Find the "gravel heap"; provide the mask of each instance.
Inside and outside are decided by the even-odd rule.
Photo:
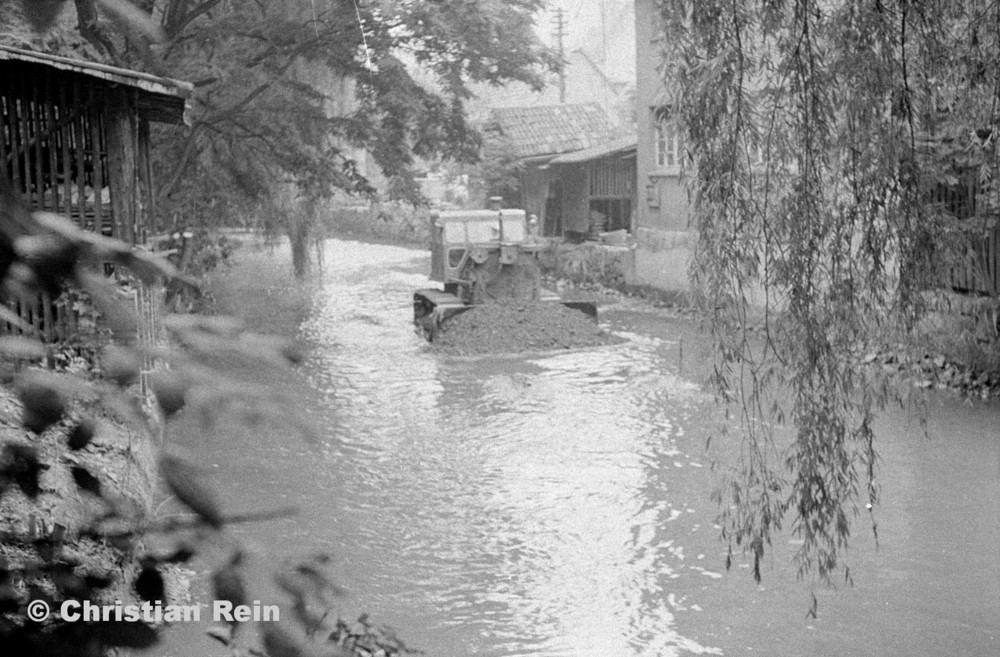
[[[529,351],[542,351],[597,346],[617,342],[615,338],[599,328],[597,323],[583,313],[554,302],[507,301],[476,306],[448,320],[437,335],[433,345],[442,350],[463,355],[509,353]]]

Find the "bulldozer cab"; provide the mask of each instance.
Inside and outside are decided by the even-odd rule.
[[[513,209],[495,210],[443,211],[432,219],[431,248],[432,256],[431,279],[445,284],[446,288],[463,281],[463,273],[468,271],[470,263],[482,264],[493,254],[499,253],[500,264],[511,264],[516,262],[519,253],[531,250],[525,210]]]

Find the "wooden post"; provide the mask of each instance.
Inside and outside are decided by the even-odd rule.
[[[91,185],[93,196],[93,209],[94,221],[93,232],[102,234],[103,226],[103,189],[106,183],[103,176],[101,138],[99,91],[91,87],[88,92],[91,107],[96,108],[93,115],[96,120],[92,119],[89,126],[90,130],[89,151],[92,170],[91,175]]]
[[[138,148],[138,125],[134,92],[118,88],[113,94],[109,94],[104,113],[107,129],[108,174],[114,223],[114,236],[133,245],[136,241],[140,207],[137,158]]]
[[[140,204],[138,219],[139,228],[137,232],[137,243],[145,244],[148,239],[154,211],[154,197],[152,163],[150,153],[150,143],[151,139],[149,122],[145,119],[140,119],[138,126],[138,169],[140,192],[139,198]]]
[[[73,137],[73,124],[68,118],[71,112],[69,96],[66,83],[58,85],[58,107],[59,119],[62,126],[60,132],[60,171],[63,181],[64,193],[64,205],[61,210],[67,218],[72,218],[73,205],[72,198],[73,181],[71,148]]]
[[[77,224],[81,229],[85,229],[86,221],[86,194],[85,190],[86,180],[84,155],[86,140],[85,136],[87,122],[92,118],[92,111],[88,110],[79,114],[73,125],[74,138],[73,145],[73,152],[76,164],[77,210]],[[75,107],[81,107],[84,102],[79,81],[74,79],[73,86],[73,103]]]
[[[7,148],[8,138],[7,134],[9,122],[8,117],[8,109],[10,105],[5,89],[0,88],[0,175],[9,176],[7,172],[8,167],[7,162],[8,149]]]
[[[44,164],[43,141],[46,130],[43,109],[45,102],[41,85],[41,80],[36,78],[31,83],[31,98],[27,103],[31,111],[31,127],[33,132],[35,175],[36,182],[35,189],[37,198],[35,207],[39,209],[45,209],[45,194],[46,178],[44,170]]]
[[[58,138],[59,133],[55,110],[56,96],[56,87],[51,76],[46,76],[45,92],[42,100],[45,112],[44,116],[47,134],[46,141],[48,160],[48,185],[51,191],[52,203],[50,210],[58,214],[61,210],[61,191],[59,187]]]
[[[40,301],[41,318],[36,317],[36,323],[40,320],[42,330],[41,332],[45,342],[50,343],[54,341],[56,337],[56,333],[54,325],[54,316],[55,316],[53,299],[48,293],[42,293]]]
[[[18,110],[17,117],[17,126],[20,138],[15,147],[15,158],[21,171],[24,197],[29,206],[32,207],[32,173],[29,156],[31,140],[30,127],[28,117],[26,81],[19,78],[17,85],[17,98],[16,105]]]

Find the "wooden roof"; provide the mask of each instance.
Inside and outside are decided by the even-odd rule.
[[[635,136],[629,136],[620,138],[607,142],[603,145],[559,155],[550,160],[548,164],[576,164],[600,159],[612,156],[619,155],[623,158],[634,157],[637,149],[637,140]]]
[[[490,111],[490,124],[509,140],[519,157],[526,158],[559,154],[604,146],[620,134],[603,109],[596,103],[567,104],[513,108],[497,108]]]
[[[123,85],[137,90],[139,116],[154,121],[172,123],[183,123],[185,119],[186,102],[191,96],[194,87],[190,83],[107,65],[19,49],[0,45],[0,77],[16,74],[13,69],[20,66],[41,67],[62,72],[67,75],[79,76],[96,86],[107,88],[118,85]]]

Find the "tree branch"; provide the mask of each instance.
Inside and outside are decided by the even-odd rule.
[[[114,62],[119,63],[120,57],[118,52],[107,33],[100,25],[97,10],[93,0],[75,0],[78,20],[78,29],[81,35],[89,42],[103,52],[109,55]]]
[[[172,38],[180,33],[192,22],[199,17],[212,9],[219,4],[222,0],[206,0],[203,3],[181,15],[178,13],[172,21],[165,26],[168,37]]]
[[[160,187],[157,191],[156,198],[159,203],[173,192],[183,176],[187,168],[188,163],[195,152],[196,141],[195,136],[199,126],[195,125],[191,130],[189,134],[189,138],[182,156],[175,167],[174,172],[169,181]]]

